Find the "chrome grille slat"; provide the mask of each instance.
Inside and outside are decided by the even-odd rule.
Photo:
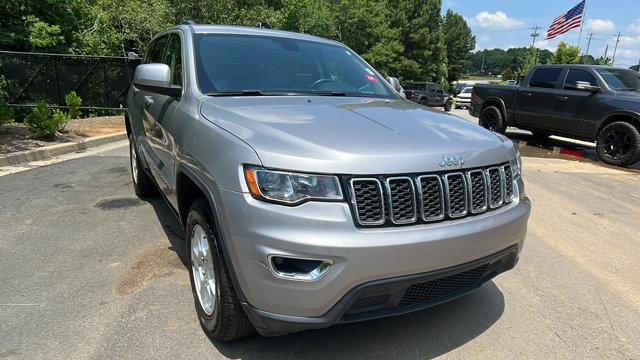
[[[481,170],[474,170],[467,172],[467,178],[469,197],[470,209],[472,213],[477,214],[486,211],[488,206],[488,198],[487,196],[488,192],[485,172]]]
[[[504,176],[504,202],[507,203],[513,200],[514,194],[513,179],[513,175],[511,165],[507,164],[502,167]]]
[[[450,218],[455,218],[462,217],[466,215],[468,211],[467,189],[466,180],[464,174],[459,172],[454,173],[449,173],[444,175],[445,191],[445,195],[447,207],[447,212]]]
[[[486,170],[488,182],[489,194],[489,207],[494,208],[501,206],[503,203],[504,195],[503,176],[500,167],[491,167]]]
[[[355,209],[355,215],[358,222],[363,225],[379,225],[385,223],[385,216],[383,194],[382,188],[378,179],[372,178],[351,179],[350,184],[352,199]]]
[[[417,178],[418,199],[420,203],[421,214],[422,220],[427,222],[441,220],[445,217],[445,212],[444,193],[442,187],[441,177],[437,175],[424,175]]]
[[[412,178],[406,177],[391,177],[386,180],[385,183],[388,195],[388,199],[389,219],[395,224],[404,224],[416,222],[416,208],[415,191]]]
[[[354,219],[361,226],[400,225],[431,222],[464,217],[470,215],[480,214],[507,204],[513,201],[516,191],[511,165],[504,163],[496,166],[445,173],[409,176],[379,176],[348,179],[349,191]]]

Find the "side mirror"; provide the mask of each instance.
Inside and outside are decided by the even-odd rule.
[[[397,91],[400,92],[401,88],[401,86],[399,81],[397,78],[389,76],[387,76],[386,79],[389,84]]]
[[[590,92],[592,93],[596,93],[601,91],[601,87],[592,85],[588,82],[578,81],[576,85],[577,90]]]
[[[170,69],[167,64],[152,63],[150,64],[142,64],[137,66],[134,75],[133,84],[137,87],[150,92],[171,96],[180,96],[182,92],[182,88],[179,86],[171,86],[171,80]]]

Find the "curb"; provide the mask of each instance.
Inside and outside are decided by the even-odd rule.
[[[52,145],[30,150],[3,155],[0,155],[0,167],[16,165],[28,162],[35,161],[44,160],[67,153],[84,151],[90,148],[110,143],[127,139],[127,133],[125,131],[116,133],[92,137],[87,138],[81,141],[66,143]]]

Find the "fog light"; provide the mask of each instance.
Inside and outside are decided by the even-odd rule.
[[[288,280],[307,281],[316,281],[326,274],[330,269],[333,264],[333,260],[323,260],[285,257],[277,255],[270,255],[268,261],[270,269],[275,276]]]

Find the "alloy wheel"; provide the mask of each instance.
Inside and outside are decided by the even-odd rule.
[[[216,303],[216,289],[215,272],[207,235],[201,225],[195,224],[192,231],[191,238],[191,256],[192,274],[198,299],[202,308],[207,315],[211,316],[214,311]]]

